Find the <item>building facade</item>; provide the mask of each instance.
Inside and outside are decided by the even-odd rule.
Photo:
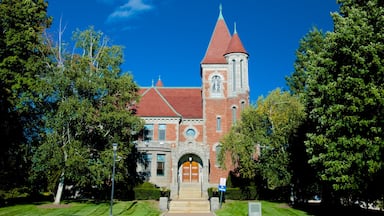
[[[248,54],[244,48],[235,27],[234,33],[231,35],[225,22],[221,9],[204,57],[200,64],[200,75],[203,84],[199,87],[165,87],[160,79],[153,86],[140,89],[141,100],[137,107],[136,114],[145,121],[145,129],[137,142],[138,150],[143,153],[145,162],[139,165],[138,171],[146,175],[149,181],[161,187],[171,188],[171,197],[177,196],[179,185],[184,182],[191,182],[200,183],[204,193],[210,187],[217,186],[222,177],[227,177],[231,167],[229,161],[226,171],[219,166],[217,155],[221,148],[220,141],[224,134],[228,133],[231,127],[240,117],[240,113],[249,103],[248,60]]]

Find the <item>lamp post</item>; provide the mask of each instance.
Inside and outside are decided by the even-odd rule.
[[[118,144],[117,143],[113,143],[113,169],[111,181],[112,181],[111,195],[110,208],[110,216],[113,216],[112,210],[113,206],[113,202],[114,188],[115,169],[116,155],[117,148]]]

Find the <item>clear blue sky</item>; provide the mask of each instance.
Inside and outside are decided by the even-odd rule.
[[[96,30],[100,30],[111,39],[111,44],[124,46],[124,62],[122,69],[133,74],[135,80],[139,86],[149,86],[160,77],[166,87],[201,87],[200,70],[200,63],[204,56],[219,13],[219,5],[222,4],[224,18],[231,32],[236,21],[237,31],[249,56],[249,82],[251,90],[251,103],[255,102],[260,95],[266,96],[270,91],[278,87],[286,89],[285,76],[292,74],[295,57],[295,51],[298,47],[299,41],[314,25],[325,32],[333,30],[333,23],[330,13],[337,12],[339,7],[334,0],[267,0],[263,1],[251,0],[122,0],[49,0],[48,14],[54,18],[50,33],[57,33],[61,16],[62,22],[66,27],[64,38],[67,42],[71,41],[72,32],[76,29],[84,30],[90,26],[94,26]]]

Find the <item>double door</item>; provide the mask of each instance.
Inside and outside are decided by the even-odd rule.
[[[187,162],[183,163],[182,168],[182,182],[199,182],[199,166],[198,162],[193,161],[191,162]]]

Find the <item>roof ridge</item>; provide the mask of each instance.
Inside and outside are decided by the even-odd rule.
[[[157,88],[154,88],[154,89],[158,94],[161,98],[168,106],[174,113],[180,117],[181,117],[183,116],[174,109],[174,108],[168,101],[161,93]]]

